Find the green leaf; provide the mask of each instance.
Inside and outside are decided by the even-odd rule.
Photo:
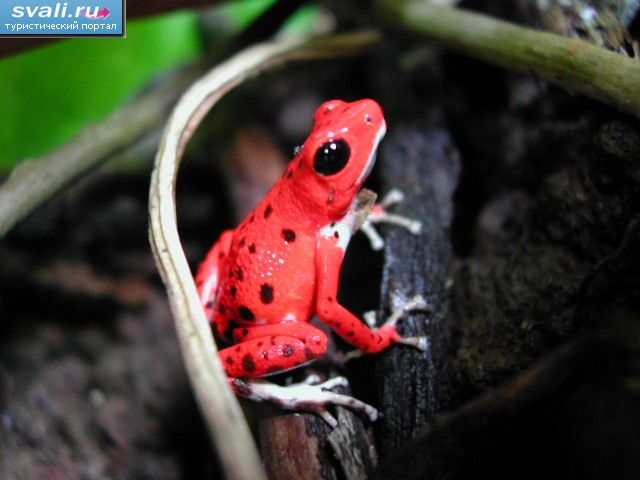
[[[86,124],[101,119],[119,106],[157,74],[199,55],[202,50],[198,24],[198,14],[193,12],[181,12],[147,19],[127,22],[127,38],[83,38],[64,40],[0,61],[0,110],[0,171],[8,169],[21,159],[41,155],[70,139]]]

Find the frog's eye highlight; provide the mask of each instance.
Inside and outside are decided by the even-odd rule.
[[[316,152],[314,163],[314,167],[315,171],[324,176],[332,175],[339,172],[345,167],[349,160],[351,151],[349,145],[343,140],[333,140],[320,146]]]

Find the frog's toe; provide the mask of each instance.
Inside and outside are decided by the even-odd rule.
[[[411,346],[423,352],[427,352],[429,344],[427,336],[416,336],[414,337],[401,337],[397,340],[397,344],[398,343]]]
[[[315,374],[309,374],[305,379],[300,382],[301,384],[312,385],[317,385],[321,383],[321,377]]]
[[[405,194],[401,190],[397,188],[393,188],[384,196],[380,203],[384,207],[386,207],[403,202],[405,198]]]
[[[333,429],[334,429],[338,426],[338,422],[336,419],[327,409],[323,408],[319,408],[314,412],[317,414]]]
[[[407,230],[414,235],[420,234],[422,229],[422,224],[420,221],[401,215],[393,213],[389,213],[384,210],[375,211],[367,218],[368,222],[376,224],[385,223],[398,226]]]
[[[375,327],[377,323],[377,314],[375,310],[368,310],[370,311],[366,311],[363,315],[363,319],[367,325],[371,328],[375,328]]]
[[[384,240],[377,231],[373,225],[373,224],[367,221],[359,228],[366,236],[370,243],[371,247],[374,251],[378,251],[382,249],[385,244]]]
[[[348,387],[349,383],[347,378],[342,376],[338,376],[325,381],[325,382],[321,383],[317,383],[318,387],[324,390],[330,390],[336,387]]]
[[[421,222],[417,220],[409,220],[409,222],[406,228],[410,231],[409,232],[415,235],[419,235],[421,233],[422,229],[422,222]]]

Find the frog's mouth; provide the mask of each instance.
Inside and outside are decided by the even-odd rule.
[[[375,138],[371,154],[363,171],[359,177],[356,184],[360,187],[366,180],[370,174],[375,164],[377,157],[377,152],[378,146],[380,142],[384,136],[386,132],[386,124],[383,124],[379,130]]]

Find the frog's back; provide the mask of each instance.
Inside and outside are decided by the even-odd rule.
[[[221,269],[215,322],[221,325],[255,325],[277,323],[288,321],[308,321],[314,313],[315,301],[315,259],[316,237],[287,221],[287,215],[281,215],[276,204],[267,197],[234,231],[228,255]]]

